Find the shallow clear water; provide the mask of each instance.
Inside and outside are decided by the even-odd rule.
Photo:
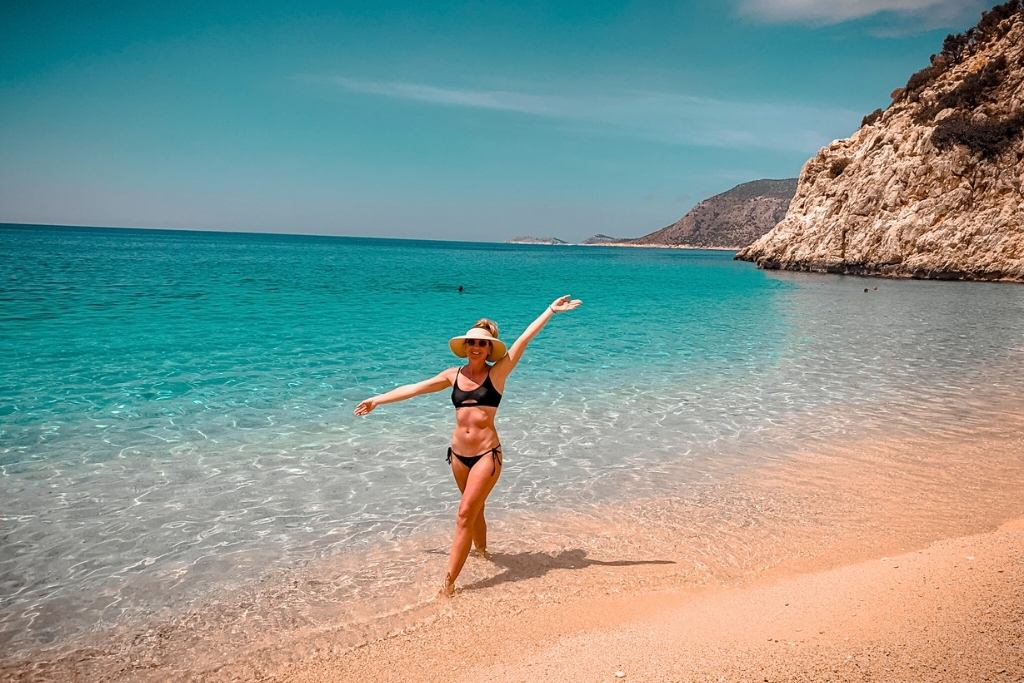
[[[1024,384],[1024,287],[992,284],[901,281],[765,273],[722,252],[510,245],[216,233],[0,226],[0,478],[4,499],[0,561],[0,644],[6,649],[67,643],[95,629],[178,606],[325,558],[364,552],[447,527],[457,494],[443,459],[453,414],[446,392],[380,408],[365,419],[351,416],[358,400],[455,364],[445,342],[484,315],[497,320],[509,342],[557,295],[569,292],[585,301],[580,310],[556,317],[536,340],[508,384],[498,419],[507,465],[487,508],[496,519],[526,510],[540,514],[658,496],[790,457],[796,452],[870,437],[954,439],[1018,409]]]

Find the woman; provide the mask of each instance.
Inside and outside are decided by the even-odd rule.
[[[480,319],[466,334],[450,339],[449,346],[454,354],[468,360],[467,365],[448,368],[434,377],[415,384],[404,385],[386,393],[361,401],[354,410],[356,416],[366,415],[380,405],[399,401],[452,387],[452,399],[456,412],[456,424],[446,457],[462,496],[457,514],[455,535],[441,592],[446,596],[454,595],[456,580],[473,544],[484,558],[488,558],[484,512],[486,499],[500,475],[502,464],[502,451],[494,420],[509,375],[520,359],[526,347],[555,313],[571,311],[583,303],[566,295],[555,300],[523,333],[506,352],[506,346],[498,337],[498,327],[492,320]]]

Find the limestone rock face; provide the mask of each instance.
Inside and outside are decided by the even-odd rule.
[[[1024,11],[1016,0],[986,13],[978,27],[958,36],[950,36],[931,66],[912,76],[906,87],[896,90],[892,105],[865,118],[864,125],[848,139],[835,141],[804,164],[795,195],[784,218],[770,231],[735,257],[754,261],[763,268],[923,278],[1024,281]]]
[[[779,180],[758,180],[739,185],[725,192],[702,201],[676,222],[660,230],[633,240],[634,245],[658,245],[739,248],[745,246],[766,233],[784,216],[795,191],[797,182],[795,178]]]

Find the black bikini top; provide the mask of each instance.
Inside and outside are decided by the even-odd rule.
[[[493,386],[490,379],[489,371],[483,382],[476,389],[469,391],[462,390],[458,385],[458,379],[461,374],[461,368],[459,368],[453,387],[451,397],[454,407],[459,408],[469,406],[479,406],[498,407],[503,395]]]

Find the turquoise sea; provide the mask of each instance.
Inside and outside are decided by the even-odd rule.
[[[363,419],[351,415],[357,401],[456,364],[445,343],[484,315],[496,320],[510,342],[557,296],[569,293],[585,302],[579,310],[556,317],[530,347],[508,384],[498,419],[507,465],[488,507],[491,519],[593,510],[724,478],[824,445],[875,438],[954,439],[1019,411],[1024,389],[1024,286],[888,280],[765,272],[732,259],[732,252],[502,244],[229,233],[0,225],[0,534],[0,647],[10,653],[69,646],[121,623],[152,619],[267,579],[359,557],[358,571],[333,573],[333,594],[338,601],[401,583],[404,569],[378,553],[422,536],[446,537],[458,496],[443,458],[453,419],[447,392],[382,407]],[[443,550],[408,561],[417,568],[443,561]]]

